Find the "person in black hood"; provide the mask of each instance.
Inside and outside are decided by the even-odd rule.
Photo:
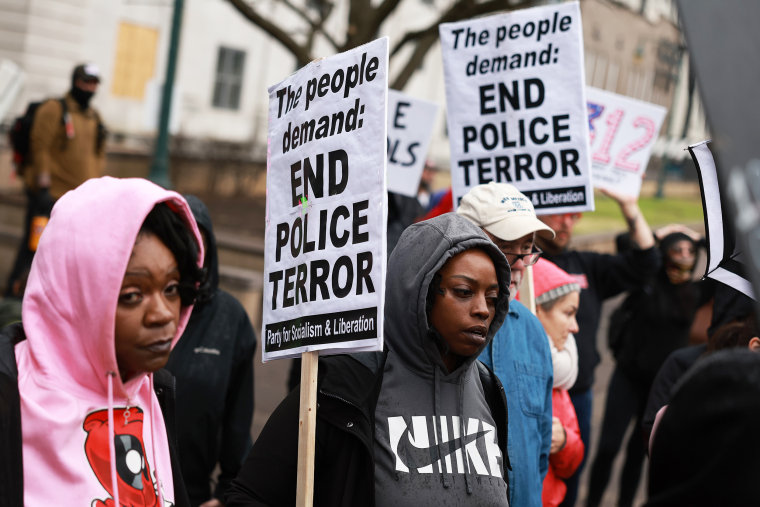
[[[253,357],[256,346],[256,337],[248,316],[239,301],[219,287],[219,274],[216,242],[209,213],[204,203],[194,195],[185,196],[204,239],[206,253],[204,266],[207,271],[191,316],[182,338],[171,354],[166,368],[176,377],[176,404],[178,427],[178,440],[182,472],[192,506],[210,507],[223,505],[224,495],[232,479],[236,476],[251,445],[250,429],[252,420],[254,400],[253,385]],[[211,488],[211,476],[218,462],[221,471],[215,487]]]
[[[697,234],[681,226],[669,226],[658,231],[662,264],[658,273],[639,288],[631,291],[625,300],[610,318],[609,342],[617,363],[610,381],[599,443],[591,469],[587,506],[600,505],[609,480],[613,462],[621,446],[630,421],[634,419],[634,430],[628,439],[624,467],[621,475],[618,502],[620,506],[632,506],[639,482],[647,443],[640,429],[648,396],[656,374],[670,353],[688,344],[690,332],[697,310],[712,298],[713,284],[707,281],[693,281],[693,273],[697,263],[698,243]],[[618,240],[618,249],[624,251],[634,246],[625,244],[628,237],[623,234]]]
[[[382,506],[455,505],[508,506],[506,468],[507,415],[503,388],[494,374],[476,359],[504,321],[508,310],[510,273],[505,257],[480,229],[461,216],[451,213],[407,227],[389,259],[386,281],[384,352],[321,357],[318,370],[314,491],[314,506]],[[294,505],[296,496],[299,392],[294,390],[270,417],[237,478],[233,482],[227,505]]]

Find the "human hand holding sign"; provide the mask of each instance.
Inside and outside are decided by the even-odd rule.
[[[624,218],[627,224],[631,238],[640,249],[648,249],[656,245],[652,231],[639,207],[637,197],[622,194],[609,190],[600,188],[599,191],[603,194],[615,200],[619,205]]]

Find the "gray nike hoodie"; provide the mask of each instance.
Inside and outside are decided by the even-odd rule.
[[[472,505],[485,506],[508,506],[506,483],[504,479],[504,459],[499,448],[494,420],[489,408],[475,362],[480,351],[468,358],[454,371],[448,372],[442,360],[438,342],[443,340],[428,322],[428,292],[434,276],[450,258],[468,249],[477,248],[487,253],[494,262],[499,283],[499,296],[496,307],[496,314],[488,331],[485,348],[504,321],[508,310],[510,271],[504,256],[479,228],[452,212],[412,226],[403,233],[389,260],[386,287],[385,320],[385,340],[388,350],[381,389],[375,411],[375,493],[377,506],[435,505],[440,506]]]

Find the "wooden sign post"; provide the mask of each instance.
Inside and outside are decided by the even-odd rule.
[[[388,38],[382,38],[340,54],[314,61],[269,89],[270,102],[268,136],[265,255],[262,321],[262,361],[302,357],[299,421],[299,434],[296,469],[286,472],[296,474],[296,506],[313,506],[315,457],[318,355],[379,351],[383,350],[383,329],[387,217],[386,152]]]
[[[303,352],[302,357],[300,399],[299,428],[298,461],[297,470],[298,474],[296,503],[297,507],[311,507],[313,503],[314,469],[314,459],[316,424],[316,404],[318,364],[318,351]]]

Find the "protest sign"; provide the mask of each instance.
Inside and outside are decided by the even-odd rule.
[[[592,87],[586,87],[589,127],[589,138],[594,186],[614,191],[624,195],[638,197],[650,154],[665,116],[666,108]]]
[[[451,172],[455,206],[470,187],[492,181],[511,183],[531,198],[537,213],[556,213],[594,210],[588,151],[588,126],[586,109],[581,18],[578,3],[572,2],[527,9],[489,17],[439,25],[444,64],[448,125],[451,150]]]
[[[732,228],[723,215],[722,194],[717,171],[714,159],[708,145],[709,141],[705,141],[689,146],[688,150],[696,167],[701,191],[707,246],[707,260],[704,276],[711,278],[733,288],[751,298],[757,300],[751,283],[746,274],[746,257],[739,248]]]
[[[439,105],[428,101],[417,99],[398,91],[388,89],[388,190],[411,197],[416,197],[432,134],[433,126]]]
[[[385,178],[386,168],[386,116],[388,40],[383,38],[341,54],[313,62],[280,83],[270,87],[269,136],[262,337],[264,361],[286,357],[295,357],[305,351],[329,353],[382,349],[387,202]]]
[[[757,133],[757,120],[760,116],[760,96],[757,92],[757,84],[760,79],[760,66],[756,65],[757,50],[760,45],[760,32],[756,27],[760,14],[760,3],[743,0],[726,0],[719,2],[704,0],[677,1],[680,22],[685,35],[689,56],[690,69],[694,71],[712,137],[711,150],[720,169],[717,175],[721,185],[727,229],[732,230],[740,250],[745,253],[746,272],[756,294],[760,294],[760,146]],[[760,317],[760,301],[756,305],[756,315]]]

